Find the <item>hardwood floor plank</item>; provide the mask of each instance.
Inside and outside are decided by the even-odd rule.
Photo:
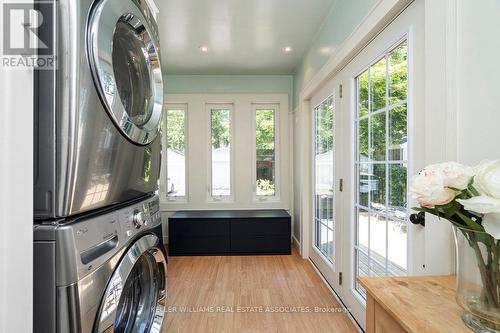
[[[334,310],[340,308],[338,303],[307,260],[302,259],[294,248],[292,255],[286,256],[218,256],[194,257],[170,257],[168,267],[168,283],[167,313],[163,329],[164,333],[183,332],[189,333],[230,332],[258,333],[265,332],[358,332],[345,313],[319,312],[317,308]]]

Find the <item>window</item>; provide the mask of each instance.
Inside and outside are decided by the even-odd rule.
[[[211,170],[210,194],[212,198],[216,200],[220,200],[224,197],[228,198],[232,195],[231,182],[232,177],[231,162],[231,154],[232,126],[231,122],[232,118],[232,109],[231,105],[221,105],[217,106],[213,105],[210,108],[211,158],[210,162]]]
[[[357,77],[357,92],[358,110],[356,120],[356,161],[354,166],[357,177],[357,185],[355,211],[357,235],[355,248],[356,262],[356,276],[390,276],[407,275],[407,217],[408,213],[407,198],[408,137],[407,132],[408,123],[407,100],[408,87],[407,42],[403,41]],[[356,288],[364,297],[364,290],[356,282]]]
[[[275,197],[277,192],[276,161],[277,154],[276,139],[277,126],[276,117],[277,106],[267,106],[259,105],[254,107],[255,125],[255,195],[261,200],[265,200],[270,197]]]
[[[167,198],[172,201],[177,199],[186,197],[186,126],[186,112],[187,108],[186,105],[172,105],[167,107],[166,114],[166,126],[167,168]]]

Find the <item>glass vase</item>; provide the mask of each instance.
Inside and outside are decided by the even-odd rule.
[[[465,324],[475,332],[486,333],[500,333],[500,241],[495,239],[487,233],[475,231],[454,226],[454,231],[457,253],[457,291],[456,298],[458,303],[464,310],[462,317]]]

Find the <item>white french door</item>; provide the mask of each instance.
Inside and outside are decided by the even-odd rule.
[[[334,138],[332,184],[336,184],[331,195],[335,208],[331,215],[333,228],[326,229],[333,237],[335,251],[327,253],[328,261],[317,245],[322,239],[322,233],[316,232],[320,226],[322,201],[317,199],[321,194],[321,184],[314,183],[313,225],[310,257],[361,326],[365,325],[365,292],[356,279],[362,276],[395,276],[421,274],[423,269],[424,228],[408,223],[408,217],[412,203],[408,195],[409,179],[424,166],[424,138],[415,134],[415,128],[422,128],[424,99],[424,1],[417,0],[408,7],[326,85],[333,95],[334,126],[333,133]],[[324,98],[325,92],[323,88],[311,101],[312,111],[314,118],[318,105],[313,100]],[[318,153],[313,153],[313,174],[318,171]],[[313,140],[316,144],[322,140],[314,134]],[[338,280],[341,273],[342,283]],[[338,185],[344,183],[343,189]]]
[[[337,157],[340,153],[341,146],[340,137],[340,128],[337,124],[341,122],[339,112],[341,100],[338,98],[337,81],[332,79],[311,101],[312,115],[312,195],[313,219],[311,227],[312,240],[311,244],[310,257],[332,287],[339,287],[338,273],[341,266],[341,258],[340,254],[341,248],[341,229],[338,223],[340,216],[341,209],[339,197],[336,193],[336,171],[339,167],[340,161]]]

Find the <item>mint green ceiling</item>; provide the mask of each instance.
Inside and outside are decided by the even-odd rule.
[[[158,21],[160,27],[163,71],[167,74],[217,74],[221,75],[242,74],[292,74],[314,39],[335,0],[156,0],[160,10]],[[289,54],[284,54],[281,49],[285,46],[291,46],[294,50]],[[198,49],[202,45],[209,46],[209,52],[203,53]]]

